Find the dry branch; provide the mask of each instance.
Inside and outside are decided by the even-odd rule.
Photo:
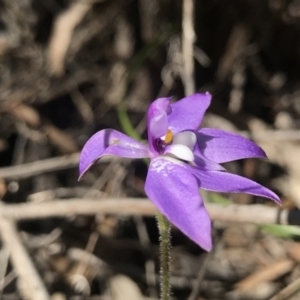
[[[193,23],[194,5],[194,0],[183,0],[183,15],[182,26],[183,30],[182,43],[183,70],[182,74],[185,91],[185,95],[187,96],[194,93],[195,91],[194,69],[194,65],[193,46],[195,39],[195,35]]]
[[[292,260],[287,258],[285,258],[272,264],[257,271],[244,279],[235,285],[236,288],[240,290],[250,290],[254,288],[259,284],[262,282],[268,281],[272,281],[278,278],[291,271],[295,264],[296,263]]]
[[[110,198],[106,200],[96,200],[88,199],[76,199],[62,200],[56,199],[52,201],[39,203],[33,203],[11,204],[1,207],[0,216],[12,219],[17,221],[22,220],[40,219],[54,217],[66,217],[76,215],[114,214],[119,215],[134,215],[153,216],[157,213],[155,206],[145,198]],[[259,224],[288,224],[292,222],[295,225],[300,225],[300,211],[291,211],[274,207],[270,207],[262,205],[237,205],[233,204],[226,207],[222,205],[207,203],[206,206],[210,214],[212,220],[226,221],[231,222],[241,222]]]
[[[224,81],[232,71],[232,67],[238,58],[240,58],[248,43],[249,35],[247,27],[241,24],[238,24],[233,28],[227,43],[226,50],[223,56],[220,61],[219,66],[217,73],[218,80]]]
[[[9,258],[9,252],[7,248],[5,247],[3,247],[0,251],[0,300],[2,296],[3,287],[4,289],[5,279],[5,275],[7,271],[8,264]]]
[[[299,292],[300,288],[300,278],[298,278],[286,287],[280,291],[277,295],[273,296],[270,300],[285,300],[289,299],[293,296],[298,292]],[[293,299],[295,299],[294,297]]]
[[[13,221],[9,220],[5,218],[0,218],[0,232],[2,240],[9,252],[12,263],[14,267],[15,272],[18,276],[19,283],[18,287],[20,292],[24,299],[33,300],[49,300],[50,297],[44,285],[31,260],[27,252],[19,238],[18,233],[14,225]]]
[[[48,58],[50,71],[55,75],[62,75],[64,72],[64,62],[66,54],[70,44],[74,29],[82,20],[83,18],[90,9],[93,3],[79,1],[72,3],[70,7],[60,15],[58,17],[55,22],[54,27],[53,33],[50,42],[48,52]]]
[[[79,153],[73,153],[75,154],[61,156],[47,159],[21,165],[9,167],[0,168],[0,178],[9,179],[22,179],[27,178],[41,174],[49,172],[59,171],[62,170],[77,167],[79,159]],[[114,158],[108,157],[103,157],[100,162],[105,163],[110,161]]]

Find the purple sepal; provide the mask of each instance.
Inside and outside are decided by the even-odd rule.
[[[191,172],[197,177],[198,181],[199,187],[203,189],[217,192],[232,193],[245,193],[267,198],[274,200],[277,204],[281,204],[279,197],[273,192],[265,187],[251,180],[244,177],[226,172],[218,171],[202,171],[194,167],[190,167]]]
[[[150,157],[148,146],[143,144],[128,136],[122,133],[112,129],[105,129],[98,132],[91,137],[87,142],[81,151],[79,169],[79,179],[81,179],[85,172],[98,160],[105,155],[113,155],[121,157],[130,158],[141,158]]]
[[[231,133],[217,129],[211,128],[203,128],[196,133],[197,137],[198,143],[195,148],[195,153],[196,155],[200,152],[208,159],[217,163],[223,163],[240,159],[249,158],[266,158],[265,152],[257,145],[253,142],[248,139],[237,134]]]
[[[212,249],[211,231],[211,223],[210,218],[204,205],[198,189],[197,180],[189,170],[184,163],[175,163],[166,159],[158,157],[152,160],[149,169],[145,185],[146,194],[159,210],[163,214],[176,226],[192,240],[208,252]]]
[[[173,132],[175,134],[182,131],[193,130],[191,131],[198,129],[199,126],[207,109],[210,104],[211,100],[211,96],[209,93],[201,94],[198,93],[184,98],[172,104],[171,105],[172,113],[168,117],[169,127]]]

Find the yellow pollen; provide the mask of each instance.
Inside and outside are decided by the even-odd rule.
[[[165,141],[164,139],[165,144],[168,144],[172,142],[173,138],[173,132],[169,129],[166,134],[165,137]]]

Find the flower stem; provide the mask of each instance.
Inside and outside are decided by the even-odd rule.
[[[170,229],[171,227],[169,222],[159,211],[157,214],[157,219],[160,236],[160,279],[161,296],[160,299],[163,300],[170,300],[171,296],[170,277],[170,251],[171,247],[170,238]]]

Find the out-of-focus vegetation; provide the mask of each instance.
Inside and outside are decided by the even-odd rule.
[[[87,139],[98,130],[110,127],[147,139],[145,114],[150,103],[158,97],[173,96],[174,101],[183,97],[186,85],[183,69],[187,58],[182,52],[184,42],[182,38],[183,0],[1,0],[0,8],[0,192],[6,217],[0,213],[1,250],[0,255],[0,298],[5,300],[25,298],[42,300],[38,293],[39,288],[54,299],[120,299],[124,300],[159,299],[158,237],[155,219],[109,214],[89,217],[71,214],[73,207],[67,217],[44,216],[33,203],[53,203],[53,210],[61,210],[59,204],[75,199],[100,201],[110,198],[144,197],[143,187],[147,168],[146,163],[115,160],[107,160],[93,168],[79,184],[77,180],[78,153]],[[246,160],[231,163],[224,166],[229,170],[255,180],[272,189],[282,197],[284,210],[297,210],[300,204],[300,133],[300,1],[294,0],[195,0],[193,9],[195,40],[193,45],[194,79],[196,92],[211,92],[214,98],[202,125],[240,132],[255,140],[266,152],[271,161]],[[233,223],[214,220],[214,250],[210,255],[205,253],[173,227],[172,283],[175,299],[204,300],[269,299],[300,276],[299,257],[298,228],[271,224],[260,227],[251,224]],[[232,195],[203,194],[205,200],[227,207],[231,203],[246,205],[263,204],[265,200],[247,195]],[[33,276],[19,257],[18,248],[8,242],[18,238],[38,277],[38,289],[32,289]],[[15,214],[21,221],[6,224],[2,221]],[[11,239],[5,226],[11,226]]]

